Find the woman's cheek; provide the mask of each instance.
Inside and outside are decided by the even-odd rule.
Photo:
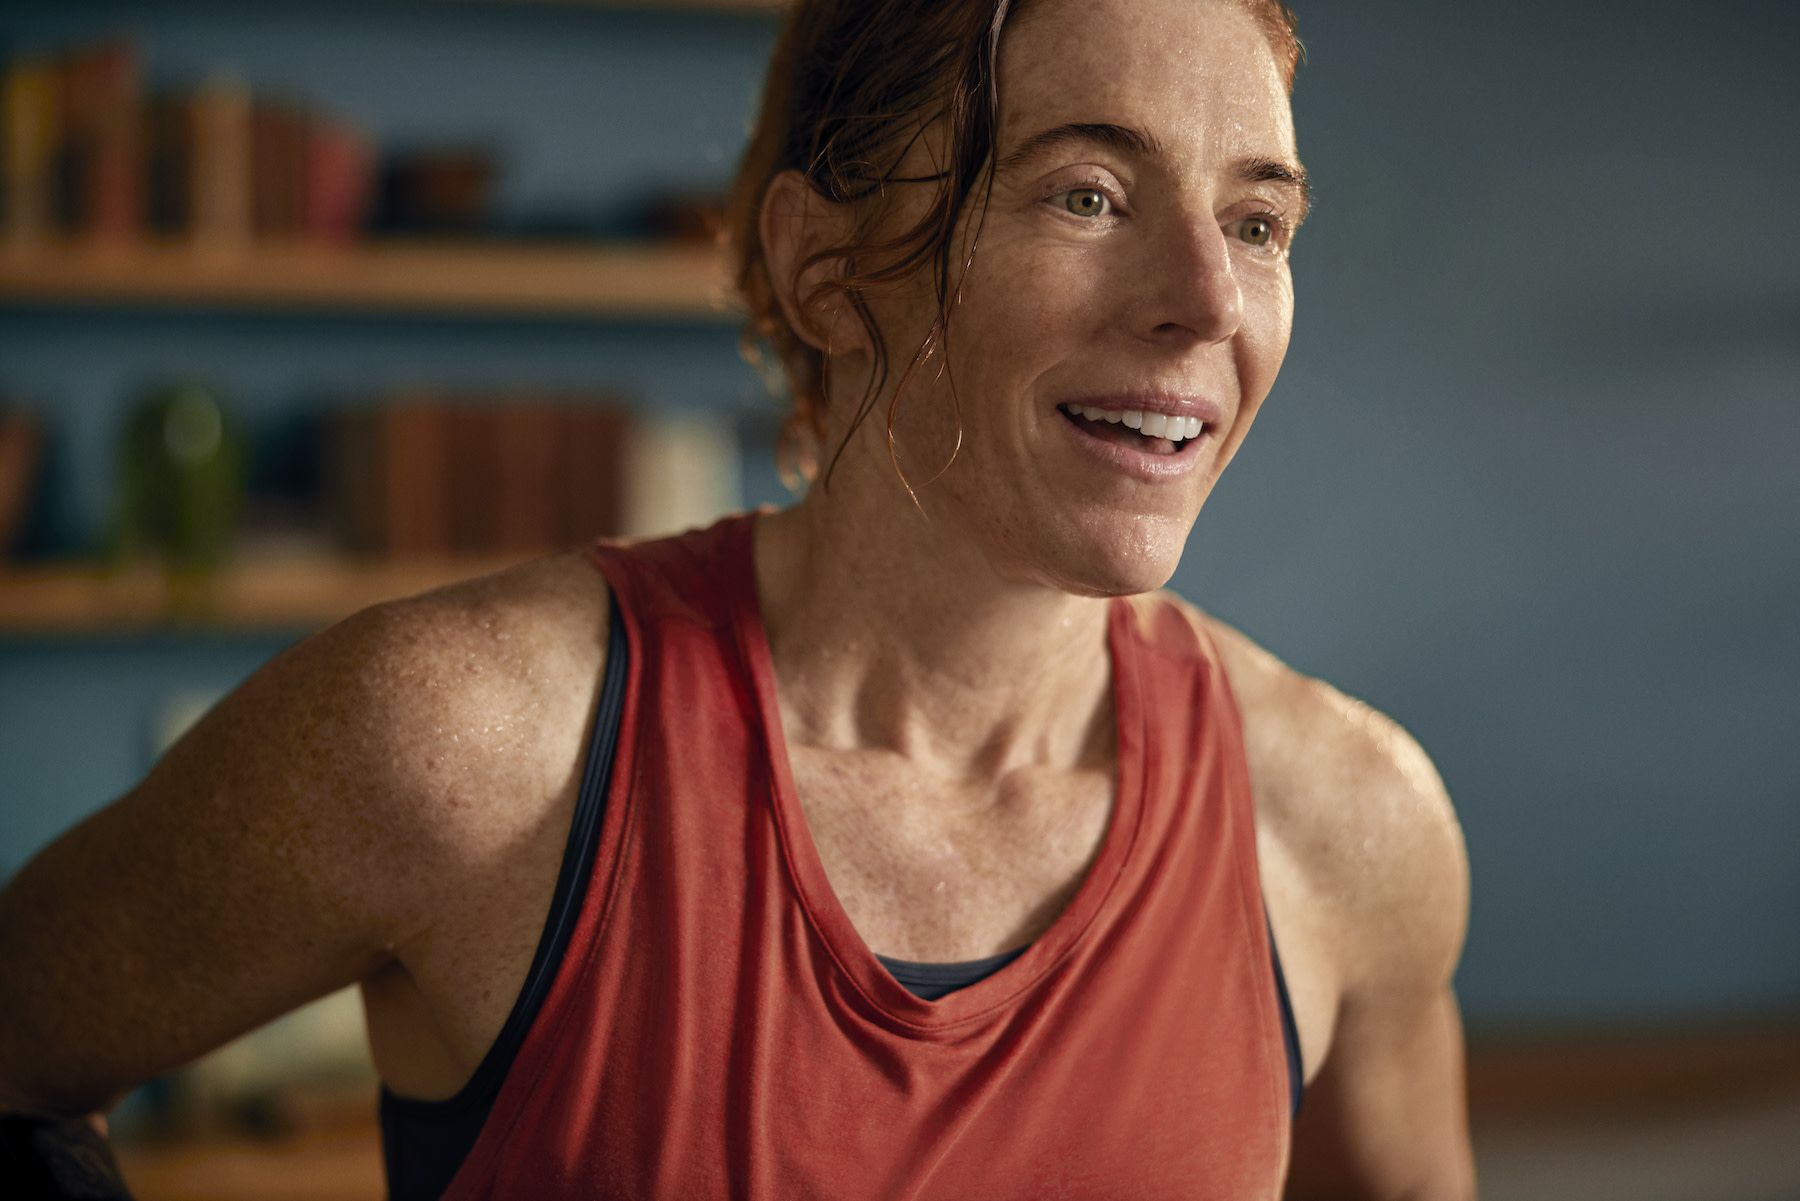
[[[1244,295],[1244,324],[1239,338],[1249,360],[1240,370],[1241,382],[1247,398],[1258,396],[1271,386],[1285,356],[1293,325],[1294,295],[1291,273],[1285,263],[1240,277]]]

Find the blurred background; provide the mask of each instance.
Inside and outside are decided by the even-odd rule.
[[[1773,1],[1481,5],[1296,3],[1308,52],[1293,102],[1317,207],[1295,250],[1298,317],[1289,361],[1252,437],[1204,512],[1173,585],[1286,658],[1397,717],[1433,754],[1462,813],[1475,878],[1471,932],[1458,984],[1472,1042],[1471,1089],[1488,1198],[1800,1198],[1800,251],[1792,198],[1800,188],[1800,9]],[[0,876],[133,783],[184,724],[276,651],[352,609],[600,533],[674,530],[741,506],[786,500],[771,459],[777,410],[743,362],[711,236],[779,18],[770,6],[733,0],[622,4],[458,0],[0,3],[5,138],[0,220]],[[138,1096],[118,1116],[144,1196],[379,1196],[354,998],[343,997]]]

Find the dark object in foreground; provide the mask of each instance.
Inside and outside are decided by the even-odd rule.
[[[0,1194],[22,1201],[130,1201],[131,1196],[109,1144],[97,1130],[82,1121],[12,1116],[0,1117]]]

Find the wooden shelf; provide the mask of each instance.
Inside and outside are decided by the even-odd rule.
[[[496,571],[531,556],[422,559],[377,561],[325,558],[250,563],[224,568],[206,584],[203,607],[184,606],[165,574],[151,567],[109,571],[93,566],[60,566],[0,572],[0,635],[135,633],[159,629],[237,630],[302,630],[326,625],[368,606]]]
[[[339,250],[289,246],[253,246],[234,253],[163,247],[0,249],[0,304],[10,302],[483,314],[733,321],[739,313],[729,302],[728,274],[722,254],[710,247],[393,243]]]

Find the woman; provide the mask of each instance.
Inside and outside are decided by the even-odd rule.
[[[1472,1194],[1451,973],[1463,930],[1467,882],[1455,820],[1429,763],[1400,730],[1175,599],[1160,595],[1200,507],[1276,377],[1292,321],[1288,250],[1307,203],[1286,97],[1298,51],[1284,9],[1258,0],[815,1],[793,14],[740,184],[735,230],[745,296],[797,399],[790,451],[816,479],[795,507],[642,547],[606,545],[363,614],[283,655],[215,710],[133,793],[47,850],[9,889],[0,914],[0,1108],[74,1116],[308,999],[359,981],[366,1000],[395,1196],[1276,1196],[1301,1075],[1309,1092],[1293,1159],[1338,1196],[1460,1198]]]

